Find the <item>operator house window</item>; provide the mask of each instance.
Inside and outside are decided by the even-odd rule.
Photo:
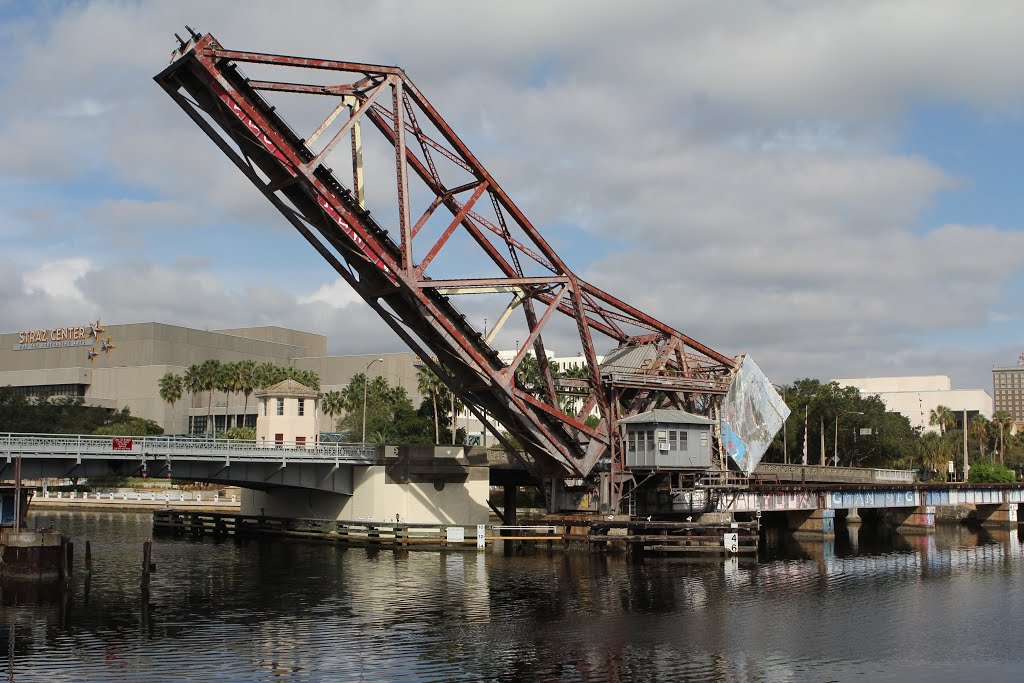
[[[636,448],[636,438],[637,434],[634,432],[630,432],[627,439],[627,448],[629,452],[635,452]]]
[[[284,413],[283,406],[284,408],[284,403],[283,398],[276,399],[277,403],[276,414],[281,417]]]
[[[688,448],[688,433],[685,431],[680,431],[679,434],[680,439],[679,442],[679,451],[686,451]]]
[[[298,399],[298,416],[304,416],[304,399],[299,398],[301,399]]]
[[[674,451],[678,449],[678,432],[675,430],[669,430],[669,442],[670,450]]]

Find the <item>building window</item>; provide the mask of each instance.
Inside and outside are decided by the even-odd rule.
[[[630,452],[635,452],[636,448],[637,437],[637,433],[630,431],[627,436],[627,450]]]
[[[304,448],[305,446],[306,436],[296,436],[296,448]],[[300,402],[301,405],[301,399]]]
[[[284,435],[281,433],[277,433],[275,436],[275,446],[279,448],[283,446],[284,439],[283,438]]]
[[[298,416],[304,416],[304,399],[300,398],[298,400]]]
[[[684,451],[688,450],[688,433],[685,431],[679,431],[679,450]]]
[[[668,432],[669,438],[669,448],[673,451],[678,450],[678,434],[677,430],[671,430]]]
[[[283,398],[276,398],[277,404],[276,413],[279,417],[284,415],[284,402]]]

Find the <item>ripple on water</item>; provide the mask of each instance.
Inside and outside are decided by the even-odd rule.
[[[86,597],[83,574],[75,578],[70,604],[12,604],[5,594],[1,636],[8,647],[7,667],[17,681],[371,681],[609,681],[640,680],[741,681],[844,680],[855,677],[955,680],[970,671],[1004,675],[1018,662],[1013,634],[1024,626],[1019,539],[976,536],[965,530],[943,531],[925,540],[861,538],[860,543],[773,545],[771,559],[761,563],[649,560],[642,565],[627,565],[620,557],[558,552],[509,557],[498,554],[372,551],[293,542],[157,539],[150,610],[142,610],[138,579],[142,542],[151,532],[150,516],[131,513],[53,513],[35,518],[71,533],[81,554],[85,539],[90,539],[96,564]]]

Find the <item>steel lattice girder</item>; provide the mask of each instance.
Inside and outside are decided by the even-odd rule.
[[[171,64],[154,78],[163,88],[351,286],[483,422],[491,415],[523,448],[535,473],[552,476],[586,476],[600,457],[614,451],[610,395],[616,395],[615,419],[646,410],[658,396],[667,396],[678,406],[695,396],[723,394],[735,362],[577,277],[404,73],[397,67],[226,50],[209,34],[194,34],[174,52]],[[476,291],[515,292],[530,334],[514,360],[506,365],[487,341],[452,305],[447,295]],[[356,149],[360,121],[371,123],[394,148],[399,241],[395,241],[362,206],[361,150]],[[574,319],[589,370],[589,393],[582,410],[573,416],[560,408],[541,333],[555,313]],[[457,229],[463,228],[487,259],[500,269],[502,277],[432,280],[425,271]],[[657,359],[644,369],[644,383],[634,377],[612,392],[598,365],[591,332],[611,338],[620,348],[645,344],[657,349]],[[339,104],[306,140],[296,135],[259,91],[272,91],[333,98]],[[247,80],[237,68],[239,63],[295,68],[296,73],[320,72],[351,81],[329,84]],[[341,184],[324,162],[346,136],[352,139],[354,193]],[[417,263],[413,243],[426,222],[441,206],[452,213],[452,221]],[[532,347],[543,376],[541,391],[531,392],[516,379],[516,369]],[[410,208],[409,169],[435,198],[415,223]],[[328,131],[347,107],[348,114],[316,154],[312,142]],[[435,154],[463,174],[455,183],[438,169]],[[475,208],[486,193],[497,218],[490,220]],[[583,422],[596,407],[603,418],[595,430]],[[549,275],[525,276],[522,258]],[[432,139],[418,121],[423,120],[443,139]],[[638,328],[643,334],[630,334],[627,328]],[[495,241],[509,253],[503,256]]]

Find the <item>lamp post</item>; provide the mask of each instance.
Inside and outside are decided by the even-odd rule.
[[[377,358],[372,360],[367,364],[365,373],[364,374],[364,391],[362,413],[362,438],[361,443],[365,444],[366,442],[365,436],[366,432],[366,412],[367,388],[369,381],[368,373],[370,368],[374,363],[383,361],[383,358]]]
[[[838,426],[839,418],[844,415],[863,415],[863,411],[845,411],[836,415],[835,426],[834,451],[833,466],[838,467]]]

